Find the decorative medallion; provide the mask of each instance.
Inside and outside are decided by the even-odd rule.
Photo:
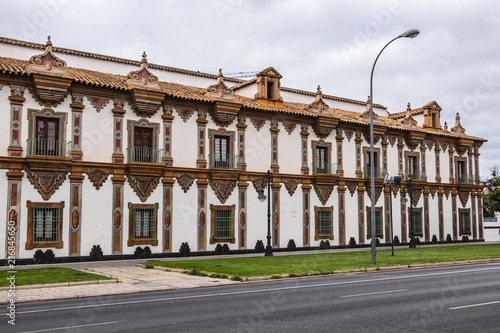
[[[322,204],[322,205],[326,205],[327,202],[330,196],[333,191],[334,187],[334,185],[319,185],[315,184],[314,187],[316,193]]]
[[[78,211],[76,210],[74,210],[72,216],[72,221],[71,225],[73,229],[73,230],[77,230],[79,228],[80,224],[80,215]]]
[[[116,210],[114,216],[114,217],[113,225],[116,231],[120,230],[122,225],[122,220],[120,211]]]
[[[251,122],[257,130],[258,132],[264,125],[266,120],[265,119],[257,118],[250,118]]]
[[[211,179],[210,184],[213,190],[223,205],[227,199],[230,195],[234,188],[236,187],[237,181],[227,180],[212,180]]]
[[[139,197],[144,203],[147,199],[155,189],[159,183],[160,177],[146,176],[136,176],[128,175],[128,180],[130,185]]]
[[[240,214],[240,226],[241,228],[245,228],[246,224],[246,216],[244,211],[243,210]]]
[[[179,115],[183,121],[185,124],[189,118],[194,114],[195,110],[189,109],[180,108],[176,108],[176,110]]]
[[[110,168],[105,170],[98,168],[84,168],[84,172],[86,173],[93,185],[98,191],[104,183],[111,172]]]
[[[295,129],[297,124],[292,122],[288,122],[282,121],[283,126],[288,134],[291,135],[291,134],[294,130]]]
[[[176,173],[175,176],[184,193],[188,193],[187,192],[193,183],[196,178],[196,176],[195,174],[187,173]]]
[[[294,196],[293,195],[295,191],[298,186],[299,183],[294,179],[285,179],[283,180],[285,187],[290,195],[290,196]]]
[[[171,225],[171,214],[170,210],[168,210],[165,212],[165,216],[164,225],[166,229],[170,229]]]
[[[459,191],[458,194],[460,201],[461,202],[463,207],[465,208],[468,200],[469,198],[469,191]]]
[[[95,108],[98,113],[107,105],[110,100],[110,98],[101,97],[95,96],[87,96],[87,98],[92,106]]]
[[[48,200],[64,181],[66,177],[66,173],[54,172],[42,172],[28,171],[27,176],[29,180],[39,192],[44,200]]]

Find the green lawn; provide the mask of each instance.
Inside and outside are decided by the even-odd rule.
[[[15,286],[38,284],[44,284],[68,282],[86,281],[103,280],[107,280],[112,278],[95,274],[87,273],[72,269],[60,267],[50,267],[52,268],[19,269],[15,275]],[[6,287],[10,285],[10,281],[6,279],[11,276],[7,271],[0,271],[0,287]]]
[[[213,273],[244,277],[277,275],[282,274],[302,275],[319,272],[332,273],[332,271],[361,269],[371,267],[371,251],[359,251],[355,252],[349,252],[299,255],[265,257],[263,256],[247,258],[212,259],[178,261],[148,262],[148,266],[160,266]],[[402,248],[395,248],[395,256],[391,256],[391,250],[377,250],[377,266],[406,265],[421,263],[429,263],[472,260],[477,259],[500,258],[500,244],[482,244],[480,245],[429,247],[421,247],[416,249]]]

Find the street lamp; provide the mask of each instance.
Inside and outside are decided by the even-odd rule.
[[[273,256],[272,248],[271,243],[271,231],[270,233],[271,225],[271,191],[270,193],[272,179],[271,177],[271,173],[268,169],[266,176],[267,174],[267,178],[268,198],[267,196],[268,202],[267,221],[268,223],[267,228],[268,226],[267,233],[267,245],[265,251],[265,256]],[[264,187],[258,197],[259,201],[263,203],[266,199],[266,197],[264,193]]]
[[[416,248],[416,243],[414,226],[413,211],[413,205],[412,188],[412,184],[413,180],[410,176],[409,179],[409,186],[410,206],[410,243],[409,248]]]
[[[371,224],[371,236],[372,234],[371,242],[372,260],[372,264],[375,265],[376,263],[376,239],[375,235],[376,231],[375,220],[375,192],[374,169],[374,160],[373,127],[373,74],[375,66],[381,54],[387,46],[397,39],[402,38],[414,38],[421,32],[416,29],[412,29],[405,32],[394,38],[385,45],[379,53],[376,58],[371,70],[370,81],[370,170],[371,192],[371,214],[370,218]]]
[[[394,244],[393,227],[393,223],[392,202],[392,185],[400,185],[401,183],[401,176],[392,176],[386,175],[385,179],[384,180],[384,186],[389,185],[390,192],[389,196],[390,200],[390,220],[391,238],[391,242],[392,256],[394,256]]]

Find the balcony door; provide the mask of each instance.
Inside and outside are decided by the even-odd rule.
[[[134,126],[134,151],[133,162],[141,162],[150,163],[154,162],[153,139],[153,128]]]
[[[214,168],[230,168],[230,156],[229,137],[225,136],[215,135],[214,138]]]
[[[59,119],[48,118],[44,117],[36,117],[36,136],[34,144],[34,151],[36,155],[53,156],[61,156],[59,148],[61,144],[59,140]]]
[[[327,147],[316,147],[316,173],[325,174],[329,173],[328,172],[328,156]]]

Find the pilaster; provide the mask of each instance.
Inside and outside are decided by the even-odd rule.
[[[197,168],[203,168],[203,169],[207,168],[206,151],[206,141],[207,143],[206,134],[206,124],[208,123],[207,119],[207,112],[199,110],[198,113],[198,117],[197,121],[196,121],[198,125],[197,130],[197,139],[198,144],[197,155],[197,160],[196,162]]]
[[[81,142],[82,126],[82,118],[84,106],[83,101],[83,94],[72,94],[72,102],[70,105],[72,112],[72,140],[71,159],[77,161],[81,161],[83,155]]]
[[[114,128],[114,135],[113,152],[112,159],[113,163],[124,163],[123,144],[124,130],[123,117],[125,113],[124,106],[125,101],[117,98],[114,102],[114,107],[112,110],[113,114]]]
[[[278,135],[279,133],[278,122],[276,119],[272,119],[271,122],[270,130],[271,134],[271,164],[270,168],[272,173],[279,173],[278,152]]]
[[[22,118],[23,104],[25,100],[24,93],[25,87],[12,85],[11,88],[11,94],[9,97],[10,103],[10,139],[8,149],[8,156],[16,157],[20,157],[23,155],[22,142]]]
[[[310,246],[310,193],[312,186],[309,184],[302,184],[303,210],[303,247],[307,247]]]

